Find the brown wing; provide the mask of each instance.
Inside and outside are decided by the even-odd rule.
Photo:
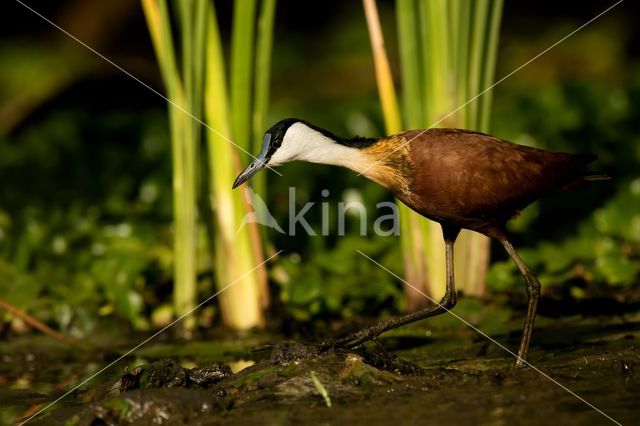
[[[452,220],[458,219],[511,218],[536,199],[554,192],[580,177],[583,167],[596,157],[590,154],[576,155],[542,150],[515,144],[481,133],[454,129],[432,129],[421,134],[415,130],[402,135],[409,139],[414,138],[410,144],[410,156],[413,160],[414,176],[411,188],[414,195],[408,201],[414,209],[427,216]]]

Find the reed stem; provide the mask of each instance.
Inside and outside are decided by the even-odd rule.
[[[264,266],[247,275],[263,258],[260,237],[254,225],[242,226],[242,220],[250,211],[247,194],[241,191],[231,192],[232,183],[240,168],[240,160],[230,140],[245,150],[251,150],[251,139],[258,125],[253,118],[259,114],[263,126],[268,102],[268,87],[275,0],[264,0],[261,14],[265,15],[255,72],[259,106],[257,111],[252,110],[254,46],[254,30],[256,26],[256,0],[235,0],[231,52],[231,86],[228,90],[225,75],[225,62],[214,5],[208,0],[177,0],[171,4],[179,25],[180,59],[178,63],[167,0],[141,0],[152,41],[170,102],[169,115],[172,151],[174,208],[174,252],[175,272],[174,303],[176,316],[191,311],[197,298],[196,273],[197,194],[203,183],[198,181],[202,132],[200,119],[204,113],[211,130],[206,133],[206,152],[210,198],[214,217],[203,219],[213,224],[213,253],[217,285],[220,290],[231,283],[235,284],[219,296],[223,319],[231,328],[244,329],[263,325],[262,309],[268,301]],[[195,326],[194,318],[185,318],[186,330]]]

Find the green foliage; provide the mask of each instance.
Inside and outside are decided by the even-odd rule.
[[[534,90],[522,88],[512,91],[509,97],[498,103],[498,115],[509,113],[510,120],[496,120],[497,134],[520,143],[568,152],[594,152],[600,156],[592,169],[605,171],[612,176],[612,181],[592,183],[583,188],[540,201],[525,211],[522,217],[511,224],[511,231],[519,235],[529,245],[520,252],[526,263],[538,273],[543,286],[565,286],[574,289],[577,296],[585,293],[577,288],[595,289],[606,287],[626,288],[637,285],[640,278],[640,180],[637,166],[640,162],[640,141],[637,137],[640,127],[636,117],[640,106],[640,86],[637,82],[627,89],[596,86],[578,81],[564,84],[542,85]],[[494,263],[489,273],[488,284],[495,289],[521,288],[522,281],[515,267],[510,261]]]
[[[135,328],[148,328],[145,314],[146,304],[142,295],[160,278],[167,280],[172,261],[172,256],[167,242],[158,240],[150,226],[144,223],[131,223],[105,224],[103,218],[94,210],[78,207],[68,211],[56,208],[46,215],[40,211],[27,209],[24,213],[25,229],[21,230],[19,226],[9,229],[3,227],[1,231],[18,234],[16,238],[4,237],[2,246],[8,257],[0,260],[0,293],[11,303],[28,311],[37,312],[39,317],[57,324],[61,329],[70,329],[81,335],[91,332],[93,324],[84,320],[98,310],[104,315],[114,314],[132,323]]]
[[[602,207],[596,210],[593,215],[579,225],[577,233],[557,243],[545,241],[532,248],[520,251],[524,261],[532,268],[540,273],[540,280],[546,285],[583,285],[609,286],[626,288],[637,284],[640,277],[640,177],[623,185],[621,190]],[[521,285],[521,279],[513,262],[506,261],[493,264],[487,281],[496,289],[509,289]]]
[[[359,315],[378,315],[384,308],[396,312],[400,311],[403,303],[402,290],[399,283],[387,272],[364,258],[358,251],[359,250],[377,259],[384,265],[397,265],[395,273],[399,274],[402,263],[399,251],[395,249],[398,243],[396,238],[380,238],[368,239],[358,236],[347,236],[341,239],[333,250],[321,250],[308,259],[301,260],[297,255],[285,257],[282,262],[287,274],[283,277],[276,273],[275,277],[280,283],[280,296],[288,312],[298,320],[309,320],[327,316],[347,318]]]
[[[0,143],[0,179],[4,182],[19,182],[18,189],[5,184],[0,191],[0,295],[10,303],[61,329],[80,337],[94,332],[99,317],[122,319],[138,329],[149,328],[148,314],[163,296],[162,283],[170,282],[173,257],[170,246],[168,183],[160,177],[167,173],[165,128],[157,125],[157,114],[153,113],[134,117],[116,111],[93,115],[73,110],[61,109],[38,123],[30,125]],[[127,138],[118,143],[101,143],[123,134],[143,142],[133,151]],[[105,161],[99,168],[89,166],[94,157]],[[89,148],[85,143],[97,129],[99,133]],[[110,158],[129,158],[129,161],[111,162]],[[60,163],[69,164],[66,168],[57,167]],[[118,173],[125,167],[129,173]]]

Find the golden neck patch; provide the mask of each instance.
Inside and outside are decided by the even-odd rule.
[[[362,152],[369,161],[369,165],[363,169],[360,173],[379,184],[395,192],[409,194],[410,192],[411,161],[409,155],[409,149],[407,137],[397,136],[391,136],[387,138],[381,138],[374,144],[366,148],[362,149]]]

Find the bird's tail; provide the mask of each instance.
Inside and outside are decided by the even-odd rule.
[[[582,177],[583,180],[588,182],[591,181],[597,181],[610,180],[611,176],[607,174],[603,173],[595,172],[586,172]]]
[[[604,173],[599,172],[595,172],[585,171],[584,173],[563,186],[556,192],[564,192],[569,191],[580,188],[589,183],[595,181],[599,181],[610,180],[612,177]]]

